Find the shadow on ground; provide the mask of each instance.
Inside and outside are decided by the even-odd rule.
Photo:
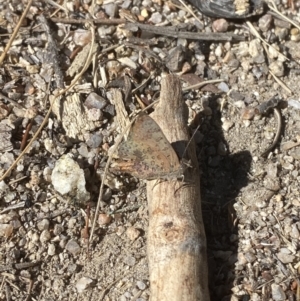
[[[202,209],[207,239],[208,259],[209,267],[209,281],[211,300],[226,300],[230,297],[233,284],[237,277],[234,273],[235,262],[237,261],[238,241],[235,212],[233,208],[233,205],[241,189],[247,185],[248,181],[248,174],[252,161],[252,157],[248,151],[244,151],[234,154],[230,154],[230,150],[224,138],[220,111],[217,104],[216,99],[212,98],[209,102],[213,112],[212,116],[203,119],[202,122],[200,132],[204,135],[201,141],[197,146],[197,150],[201,180],[201,187]],[[222,149],[228,149],[224,153]]]

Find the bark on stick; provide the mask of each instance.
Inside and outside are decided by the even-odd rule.
[[[191,142],[184,157],[190,161],[190,165],[185,172],[184,179],[164,181],[160,180],[147,181],[147,193],[149,209],[149,228],[147,249],[149,262],[151,301],[209,301],[208,286],[206,242],[201,210],[200,187],[199,172],[194,143]],[[189,135],[187,125],[187,119],[188,115],[186,106],[182,99],[181,82],[176,76],[170,75],[162,79],[160,102],[151,116],[157,122],[168,139],[181,157],[189,140]]]

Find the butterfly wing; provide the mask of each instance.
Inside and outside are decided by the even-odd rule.
[[[120,145],[118,152],[118,156],[122,159],[129,160],[123,167],[122,171],[129,173],[139,178],[145,179],[164,178],[174,174],[178,176],[181,170],[181,166],[176,153],[158,125],[151,117],[145,114],[141,114],[136,120],[129,133],[127,140]]]

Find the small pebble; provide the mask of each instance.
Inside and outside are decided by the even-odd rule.
[[[295,100],[291,99],[292,100],[288,100],[288,104],[289,106],[300,110],[300,102],[299,100]]]
[[[256,256],[251,252],[247,252],[243,255],[245,255],[245,257],[249,263],[255,262],[256,260]]]
[[[137,281],[137,284],[136,284],[139,289],[141,290],[145,290],[147,286],[146,285],[143,281]]]
[[[228,64],[228,68],[229,66],[232,70],[233,72],[233,69],[237,69],[240,65],[240,61],[237,59],[233,59],[229,61]]]
[[[83,47],[90,42],[91,38],[91,32],[87,30],[82,29],[78,29],[77,31],[76,29],[73,35],[73,41],[75,44]]]
[[[51,281],[50,279],[46,279],[43,281],[43,285],[48,288],[50,288],[52,286]]]
[[[183,10],[179,10],[178,14],[178,18],[180,19],[184,19],[182,18],[185,17],[187,13],[185,13],[187,12]]]
[[[265,32],[269,30],[273,19],[271,15],[267,14],[266,14],[262,16],[259,20],[258,24],[261,31]]]
[[[103,141],[103,137],[101,133],[97,132],[93,132],[95,133],[88,133],[84,135],[84,137],[86,141],[87,146],[91,148],[97,148],[101,145]]]
[[[106,225],[110,223],[112,219],[111,215],[106,214],[102,213],[100,213],[98,219],[99,226],[100,225]]]
[[[241,109],[245,108],[245,102],[242,100],[237,100],[239,101],[235,101],[234,104],[236,107]]]
[[[63,227],[61,224],[55,224],[54,226],[53,233],[55,236],[60,234],[62,233],[64,228]]]
[[[17,219],[13,219],[10,223],[10,225],[14,228],[12,229],[17,229],[21,227],[22,226],[21,222]]]
[[[10,224],[0,224],[0,235],[1,237],[5,237],[7,238],[11,236],[13,232],[13,226]]]
[[[86,99],[84,103],[84,107],[85,105],[88,109],[95,108],[100,110],[104,108],[108,103],[108,101],[96,93],[95,92],[91,92]]]
[[[231,90],[229,94],[229,97],[235,101],[244,100],[245,98],[245,96],[239,92],[235,90]]]
[[[51,233],[47,230],[43,230],[40,236],[40,240],[43,244],[44,243],[50,240],[51,238]]]
[[[286,170],[293,170],[294,169],[294,165],[290,163],[286,162],[285,162],[283,163],[282,164],[282,168]]]
[[[279,40],[283,41],[281,40],[286,40],[284,39],[288,36],[289,30],[286,28],[282,28],[276,27],[274,32],[275,34],[279,39]]]
[[[182,45],[180,46],[187,47],[188,47],[188,43],[187,39],[180,38],[178,39],[177,40],[177,46]]]
[[[265,139],[269,140],[273,140],[275,133],[271,131],[265,131],[263,134]]]
[[[264,52],[262,52],[257,55],[258,56],[253,57],[253,63],[261,64],[265,62],[265,57],[263,53]]]
[[[121,298],[120,296],[119,301],[127,301],[128,300],[125,295],[121,295]]]
[[[136,262],[136,258],[132,256],[128,256],[124,258],[124,263],[127,264],[127,265],[132,267],[135,266]]]
[[[46,230],[50,229],[49,228],[50,223],[48,219],[44,219],[42,220],[37,223],[37,228],[41,231]]]
[[[249,127],[251,125],[251,121],[249,120],[243,120],[243,124],[245,128]]]
[[[291,36],[291,40],[294,41],[299,41],[300,39],[300,33],[298,28],[292,28],[290,32]]]
[[[68,228],[71,229],[72,229],[76,228],[77,222],[76,218],[70,218],[68,221]]]
[[[34,243],[37,243],[39,241],[39,237],[38,233],[34,232],[36,233],[33,233],[31,237],[31,241]]]
[[[77,289],[78,293],[81,293],[87,289],[93,282],[93,280],[87,277],[83,277],[79,279],[75,285],[76,289]]]
[[[249,60],[245,61],[244,60],[241,64],[242,69],[243,67],[243,71],[248,72],[250,69],[251,65],[249,61]]]
[[[249,53],[252,58],[258,57],[263,51],[263,48],[259,39],[255,39],[251,41],[250,40],[249,47]]]
[[[123,2],[122,0],[122,5],[120,6],[124,9],[129,9],[132,4],[132,0],[124,0]]]
[[[126,232],[127,237],[132,241],[136,240],[140,235],[141,233],[139,232],[141,231],[133,227],[129,227]]]
[[[51,182],[51,177],[52,169],[50,167],[46,166],[43,171],[43,177],[45,181],[50,182]]]
[[[89,152],[86,144],[84,143],[80,143],[80,147],[77,149],[79,154],[83,157],[86,158],[88,158],[89,154]]]
[[[296,207],[300,207],[300,201],[297,199],[293,199],[292,201],[292,205]]]
[[[273,44],[268,47],[269,57],[272,59],[276,59],[278,57],[280,49],[279,49],[278,45]]]
[[[222,124],[222,129],[226,132],[230,131],[229,130],[234,124],[232,121],[228,120],[224,120]]]
[[[291,173],[294,178],[296,179],[298,177],[299,173],[297,170],[293,170],[295,171],[291,171],[293,172]]]
[[[223,19],[218,19],[214,21],[212,25],[213,30],[217,32],[226,32],[228,29],[229,24],[228,24],[227,20]]]
[[[236,59],[235,55],[232,51],[228,51],[225,55],[223,59],[224,64],[225,63],[229,63],[231,60]]]
[[[68,252],[75,256],[79,254],[81,251],[81,249],[77,242],[74,240],[69,240],[65,247]]]
[[[74,201],[78,201],[82,202],[90,200],[90,194],[86,190],[86,183],[85,179],[84,172],[80,167],[78,163],[73,160],[70,155],[63,155],[56,163],[51,176],[52,184],[54,187],[54,189],[63,195],[69,194],[73,196]]]
[[[117,226],[116,233],[118,236],[122,236],[125,231],[125,227],[123,226],[119,226],[118,228]]]
[[[158,12],[154,12],[151,16],[149,20],[149,22],[152,22],[154,24],[158,24],[162,22],[162,15]]]
[[[295,256],[293,255],[282,253],[278,253],[277,255],[279,260],[284,264],[290,263],[294,262],[295,258]]]
[[[55,255],[56,251],[55,246],[54,244],[49,244],[48,247],[47,253],[50,257],[51,256]]]
[[[266,168],[267,175],[271,178],[276,179],[278,171],[278,167],[277,164],[269,163]]]
[[[115,17],[118,9],[118,7],[115,3],[111,2],[113,3],[103,4],[103,8],[104,8],[106,14],[111,17]]]
[[[0,192],[4,192],[9,189],[9,187],[4,181],[0,181]]]
[[[287,21],[279,19],[280,18],[275,18],[274,21],[274,25],[280,28],[284,28],[289,29],[291,28],[291,23]]]
[[[141,10],[141,16],[144,18],[148,18],[149,14],[148,15],[148,10],[144,8],[144,9]]]
[[[99,26],[97,30],[100,37],[105,37],[113,34],[115,30],[116,29],[112,26]]]
[[[215,54],[217,57],[221,57],[223,53],[222,47],[220,46],[218,46],[215,50]]]
[[[229,91],[229,87],[228,86],[225,82],[222,82],[218,84],[218,89],[226,93]]]
[[[127,292],[124,293],[124,295],[126,298],[131,299],[132,297],[132,293],[127,291]]]
[[[281,301],[286,300],[286,296],[281,286],[275,283],[272,283],[271,285],[271,289],[272,297],[274,301]]]
[[[278,77],[282,77],[284,74],[284,67],[283,63],[278,61],[273,61],[275,62],[272,62],[269,66],[270,71],[276,76]]]
[[[58,292],[62,290],[63,288],[64,290],[64,283],[62,278],[60,277],[55,277],[52,283],[52,288],[53,290]]]
[[[261,295],[257,293],[253,292],[251,295],[251,301],[261,301]],[[231,301],[233,301],[232,299]]]
[[[300,235],[300,234],[297,224],[293,224],[292,227],[292,231],[291,229],[290,236],[293,238],[298,239]]]
[[[18,214],[14,211],[9,211],[9,212],[2,214],[0,214],[0,222],[1,224],[5,224],[11,222],[12,220],[17,218],[18,216]]]
[[[68,273],[73,274],[75,273],[77,269],[77,265],[72,263],[69,264],[67,269]]]

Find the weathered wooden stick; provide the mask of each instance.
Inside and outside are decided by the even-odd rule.
[[[209,301],[206,247],[206,241],[201,210],[200,187],[199,172],[194,143],[192,141],[184,157],[189,159],[191,167],[187,168],[183,180],[171,180],[167,181],[155,180],[147,182],[147,192],[149,211],[148,254],[150,278],[151,301]],[[160,101],[154,112],[151,116],[155,119],[178,154],[182,156],[189,139],[187,124],[187,108],[182,99],[181,81],[173,75],[168,75],[162,82]]]

